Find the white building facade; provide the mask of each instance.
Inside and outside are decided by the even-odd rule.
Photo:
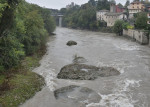
[[[138,1],[134,1],[136,2],[132,2],[128,7],[129,13],[129,18],[133,18],[135,13],[137,13],[142,12],[145,8],[144,4]]]
[[[108,10],[99,10],[101,11],[97,11],[96,16],[97,20],[104,20],[105,22],[105,16],[106,18],[105,14],[109,12]]]

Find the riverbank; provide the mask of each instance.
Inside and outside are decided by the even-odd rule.
[[[40,49],[37,53],[39,54],[34,54],[33,56],[29,56],[25,58],[25,59],[21,61],[21,65],[19,67],[13,68],[5,72],[0,74],[0,107],[16,107],[21,104],[25,102],[28,99],[34,96],[36,92],[40,91],[44,85],[45,83],[44,78],[41,76],[33,72],[30,71],[34,70],[32,69],[39,66],[39,60],[41,60],[41,58],[45,53],[46,47],[44,47],[41,51]]]

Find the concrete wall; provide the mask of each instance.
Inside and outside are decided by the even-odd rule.
[[[123,35],[126,35],[132,38],[133,39],[134,39],[141,44],[145,45],[143,44],[149,44],[149,39],[148,34],[149,33],[138,30],[134,30],[128,29],[130,30],[123,30]]]

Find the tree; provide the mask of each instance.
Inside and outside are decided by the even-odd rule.
[[[135,28],[140,29],[146,29],[147,27],[147,20],[148,22],[147,14],[143,12],[138,14],[137,15],[137,16],[135,24]]]
[[[54,20],[53,19],[50,15],[50,11],[44,9],[38,6],[27,3],[25,0],[0,0],[0,72],[8,69],[18,65],[25,55],[30,55],[34,54],[45,45],[46,41],[46,37],[48,36],[48,31],[51,32],[54,30],[55,26]]]
[[[124,21],[120,20],[117,20],[114,25],[113,27],[113,31],[118,35],[121,36],[123,33],[123,25]]]
[[[96,4],[95,0],[90,0],[87,2],[93,6],[96,6]]]
[[[14,16],[14,12],[16,8],[18,3],[19,3],[19,0],[8,0],[6,1],[2,0],[1,3],[2,6],[4,10],[2,11],[1,9],[2,13],[1,14],[0,27],[1,25],[0,30],[0,37],[6,35],[3,33],[7,33],[5,32],[12,28],[13,24]]]
[[[130,0],[127,0],[125,4],[126,9],[127,7],[128,6],[130,5]]]
[[[123,6],[120,2],[118,5],[119,8],[123,8]]]
[[[109,0],[98,0],[97,7],[96,6],[97,10],[104,10],[102,9],[110,10],[110,2],[107,1]]]
[[[52,16],[51,17],[51,13],[50,10],[45,8],[42,8],[40,9],[42,17],[44,22],[44,26],[47,31],[48,31],[49,35],[51,35],[51,33],[55,30],[56,26],[54,25],[56,25],[54,20]]]

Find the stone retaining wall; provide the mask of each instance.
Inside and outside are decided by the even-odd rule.
[[[129,36],[130,37],[135,40],[139,43],[143,45],[145,45],[149,44],[149,40],[150,42],[149,38],[148,33],[140,30],[135,30],[130,29],[126,30],[123,30],[123,35]]]

